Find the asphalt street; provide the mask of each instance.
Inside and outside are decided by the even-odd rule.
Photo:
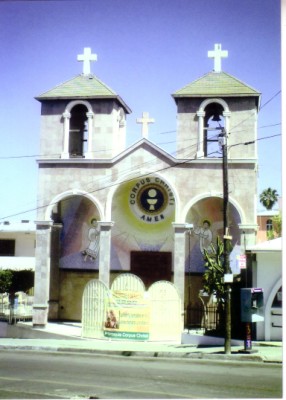
[[[50,352],[11,350],[0,350],[0,398],[36,398],[40,399],[51,398],[151,398],[282,398],[282,365],[257,362],[223,360],[219,361],[215,360],[155,358],[148,358],[113,356],[94,354],[85,354],[69,352]]]

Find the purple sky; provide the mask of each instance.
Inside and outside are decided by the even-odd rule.
[[[258,193],[269,186],[281,193],[281,136],[281,132],[280,25],[280,0],[108,0],[16,1],[0,1],[1,116],[0,179],[1,194],[0,219],[22,219],[35,218],[35,211],[24,213],[36,207],[37,185],[37,167],[35,155],[39,155],[40,105],[34,97],[81,73],[83,65],[77,61],[77,55],[82,53],[84,47],[91,47],[98,57],[98,61],[92,64],[92,72],[121,96],[133,112],[127,119],[127,144],[132,144],[140,138],[141,126],[135,123],[145,110],[156,120],[149,128],[149,139],[171,153],[175,150],[176,106],[170,94],[213,69],[213,61],[207,57],[208,50],[212,50],[215,43],[221,43],[223,49],[228,50],[228,58],[222,60],[222,70],[234,76],[262,93],[261,106],[258,122],[258,138],[275,137],[258,141],[259,161]],[[231,133],[237,135],[239,141],[239,131]]]

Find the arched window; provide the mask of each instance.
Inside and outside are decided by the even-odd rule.
[[[82,104],[78,104],[72,108],[71,113],[70,121],[69,138],[69,151],[70,157],[83,157],[86,152],[86,147],[88,130],[87,117],[87,110],[86,106]]]
[[[224,127],[224,121],[223,112],[224,110],[221,104],[217,103],[211,103],[206,106],[205,110],[204,123],[204,157],[221,157],[221,149],[219,145],[219,135]]]
[[[273,223],[272,219],[267,219],[266,224],[266,231],[270,231],[273,230]]]

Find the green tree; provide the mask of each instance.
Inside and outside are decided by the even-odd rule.
[[[281,212],[280,214],[273,217],[272,219],[273,229],[268,231],[267,232],[267,239],[270,240],[277,238],[282,236],[282,217]]]
[[[205,249],[204,252],[205,265],[206,269],[203,278],[203,285],[204,291],[210,295],[214,294],[217,298],[217,302],[221,304],[224,302],[225,292],[224,277],[224,273],[225,273],[223,264],[222,264],[224,249],[223,243],[218,236],[216,250],[211,243],[212,252],[207,252]]]
[[[10,289],[11,292],[16,292],[21,291],[26,292],[34,286],[34,272],[31,270],[22,270],[18,271],[14,271],[13,275],[12,282]]]
[[[276,202],[278,201],[278,192],[274,189],[268,188],[264,190],[263,191],[260,195],[260,202],[267,210],[271,210]]]
[[[14,293],[18,291],[22,291],[26,292],[34,286],[34,272],[31,270],[12,271],[10,270],[0,270],[0,293],[8,292],[9,293]]]
[[[5,293],[10,291],[10,288],[12,284],[13,278],[13,272],[10,270],[0,270],[0,293]]]

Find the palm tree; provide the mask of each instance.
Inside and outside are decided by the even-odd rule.
[[[276,202],[277,202],[279,196],[276,190],[275,189],[267,188],[269,189],[265,189],[260,195],[260,202],[267,210],[271,210]]]

